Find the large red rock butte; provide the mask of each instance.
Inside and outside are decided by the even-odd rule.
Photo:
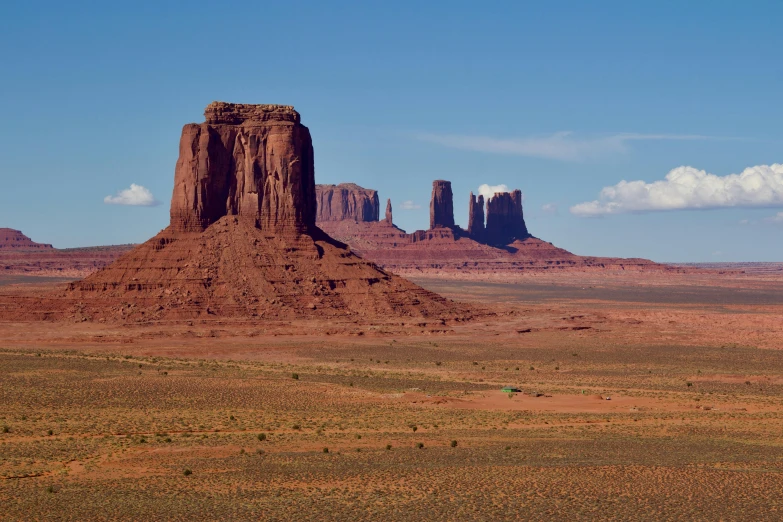
[[[524,240],[530,236],[524,221],[522,206],[522,193],[518,189],[510,192],[495,193],[487,202],[485,236],[485,241],[489,244],[500,246],[509,244],[517,240]]]
[[[204,124],[191,123],[183,127],[175,173],[175,180],[170,212],[172,230],[180,232],[200,232],[224,216],[234,215],[271,234],[295,234],[309,231],[315,225],[316,211],[313,150],[309,129],[300,123],[300,116],[291,106],[238,104],[215,102],[206,107]]]
[[[352,219],[358,222],[370,222],[379,220],[379,201],[377,191],[365,189],[351,182],[337,185],[326,185],[320,184],[316,185],[317,214],[316,222],[329,221],[339,221]]]
[[[363,260],[315,226],[316,206],[312,141],[308,129],[300,123],[300,116],[291,106],[230,104],[215,101],[206,108],[204,123],[183,126],[179,157],[176,165],[170,225],[154,237],[125,254],[109,266],[71,285],[64,294],[51,296],[16,312],[20,315],[55,318],[79,316],[86,319],[141,321],[229,318],[359,317],[384,320],[405,317],[444,319],[469,314],[465,309]]]

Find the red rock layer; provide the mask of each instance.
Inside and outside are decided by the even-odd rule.
[[[186,124],[182,131],[170,212],[172,230],[186,232],[202,231],[224,215],[236,215],[272,234],[296,234],[305,232],[314,226],[316,209],[315,197],[313,151],[309,130],[299,122],[299,115],[291,106],[233,104],[215,101],[206,108],[204,124]]]
[[[455,227],[453,207],[453,195],[450,181],[436,180],[433,184],[430,207],[430,230],[439,227]]]
[[[521,240],[530,237],[524,221],[522,206],[522,195],[520,189],[512,192],[497,193],[487,201],[487,209],[485,239],[488,244],[499,246],[506,245],[516,240]]]
[[[136,245],[119,245],[115,246],[92,247],[67,249],[57,249],[53,248],[21,251],[0,249],[0,275],[18,275],[51,276],[75,278],[85,277],[108,265],[126,252],[132,249]]]
[[[169,228],[125,255],[108,267],[72,285],[65,296],[67,302],[81,301],[86,317],[131,320],[186,319],[201,317],[238,317],[287,318],[304,316],[417,317],[452,317],[457,309],[454,304],[399,277],[390,274],[352,253],[348,248],[317,229],[312,234],[273,236],[235,216],[225,216],[201,233],[182,233]]]
[[[0,228],[0,251],[31,251],[52,250],[53,246],[50,244],[43,244],[34,242],[20,231],[8,228]]]
[[[315,222],[350,220],[361,222],[379,221],[379,201],[377,191],[366,189],[352,183],[346,183],[337,185],[316,185],[317,216]]]

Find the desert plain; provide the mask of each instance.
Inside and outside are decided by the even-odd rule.
[[[530,274],[504,280],[473,280],[407,274],[416,283],[475,310],[469,321],[418,318],[253,320],[213,318],[128,324],[81,320],[0,322],[0,519],[106,519],[423,520],[584,520],[780,520],[783,507],[783,279],[778,265],[760,270],[694,269],[681,273],[625,273],[613,270]],[[40,295],[66,285],[65,278],[2,276],[0,294],[17,298]],[[522,392],[503,392],[506,385]]]

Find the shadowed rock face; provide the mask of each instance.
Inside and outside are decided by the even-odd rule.
[[[438,180],[433,182],[433,187],[430,206],[430,230],[439,227],[444,227],[451,228],[455,226],[453,208],[453,195],[450,181]]]
[[[254,105],[214,102],[205,109],[205,122],[201,124],[188,124],[183,127],[170,212],[172,231],[200,232],[225,215],[236,215],[254,224],[266,233],[275,234],[304,233],[315,225],[316,212],[313,149],[309,130],[299,122],[299,115],[291,106],[271,105]]]
[[[316,185],[317,215],[316,222],[351,220],[358,222],[371,222],[379,220],[379,200],[377,191],[364,188],[352,183],[347,183],[336,185]]]
[[[484,240],[485,233],[484,218],[484,199],[483,195],[479,195],[477,199],[471,191],[469,202],[468,234],[475,240],[480,242]]]
[[[387,204],[385,214],[385,222],[389,225],[393,225],[392,206],[390,199],[387,199]]]
[[[516,240],[521,240],[530,237],[524,221],[522,207],[522,195],[520,190],[516,190],[511,193],[505,192],[496,194],[487,201],[486,229],[485,233],[487,243],[495,245],[506,245]]]

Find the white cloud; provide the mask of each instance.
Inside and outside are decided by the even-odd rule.
[[[765,222],[779,224],[783,224],[783,212],[779,212],[775,215],[764,219]]]
[[[509,189],[507,185],[503,184],[495,185],[483,184],[478,187],[478,194],[483,196],[486,201],[497,193],[505,192],[509,192]]]
[[[581,161],[612,154],[624,153],[628,151],[628,142],[647,140],[692,140],[735,139],[695,135],[646,134],[630,133],[581,137],[567,130],[550,135],[519,138],[497,138],[485,136],[454,135],[444,134],[417,134],[417,139],[453,148],[490,153],[505,154],[569,161]]]
[[[553,203],[547,203],[541,206],[542,210],[542,211],[547,214],[556,214],[558,210],[557,204]]]
[[[135,184],[131,184],[129,188],[121,190],[114,196],[106,196],[103,203],[110,204],[136,206],[157,206],[159,203],[148,189],[140,185]]]
[[[402,202],[398,207],[402,210],[414,210],[419,209],[422,207],[410,200],[407,200]]]
[[[578,204],[569,208],[572,214],[587,217],[621,213],[695,209],[708,209],[732,207],[766,207],[783,206],[783,164],[774,164],[746,168],[742,173],[719,176],[687,166],[681,166],[670,171],[664,179],[649,183],[640,180],[628,182],[624,180],[613,186],[606,187],[601,191],[599,199]]]

